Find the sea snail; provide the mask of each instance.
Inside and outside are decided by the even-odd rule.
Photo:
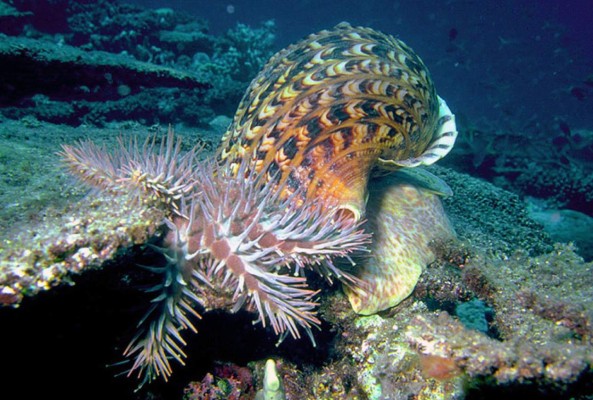
[[[235,174],[241,162],[248,161],[254,169],[267,173],[269,179],[280,174],[280,180],[290,192],[306,186],[306,197],[320,200],[335,200],[357,220],[364,215],[368,181],[372,173],[431,164],[446,155],[453,146],[457,133],[453,116],[444,101],[438,97],[427,68],[417,55],[399,39],[368,28],[354,28],[345,22],[332,29],[316,33],[274,55],[252,82],[240,104],[230,128],[224,136],[219,158]]]
[[[354,28],[344,22],[332,29],[314,34],[274,55],[250,85],[213,161],[198,162],[193,151],[183,156],[171,131],[159,146],[149,140],[142,148],[133,141],[111,152],[88,141],[64,146],[62,156],[72,172],[94,186],[111,191],[147,195],[165,208],[167,233],[160,248],[164,261],[150,269],[163,275],[160,283],[149,290],[156,295],[124,355],[132,359],[128,374],[138,375],[145,382],[160,376],[166,379],[172,372],[171,359],[183,363],[185,342],[180,333],[183,329],[197,330],[193,323],[200,310],[223,309],[233,312],[243,308],[254,311],[260,324],[271,327],[282,338],[289,333],[297,339],[304,330],[313,341],[312,328],[321,324],[316,313],[318,291],[309,288],[304,268],[341,281],[355,311],[366,315],[395,305],[411,293],[424,265],[432,259],[429,242],[454,236],[435,191],[402,173],[418,166],[432,164],[450,151],[457,135],[454,117],[444,101],[438,97],[426,66],[410,48],[397,39],[368,28]],[[343,270],[333,259],[351,256],[364,249],[371,252],[354,266],[354,272]]]

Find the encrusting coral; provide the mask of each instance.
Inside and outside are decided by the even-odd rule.
[[[131,193],[141,201],[149,201],[166,208],[168,233],[160,250],[166,259],[166,266],[149,268],[163,275],[162,283],[150,289],[156,294],[149,311],[139,324],[139,331],[124,353],[134,360],[129,372],[149,382],[159,375],[166,379],[172,374],[171,359],[183,363],[185,342],[180,333],[184,328],[196,331],[193,320],[200,317],[197,309],[221,308],[234,312],[244,307],[258,313],[257,323],[271,326],[281,341],[288,333],[299,339],[303,330],[314,342],[312,328],[318,326],[316,292],[308,286],[305,270],[311,270],[330,281],[335,278],[360,297],[371,293],[382,284],[367,284],[351,257],[367,250],[371,234],[364,229],[368,181],[375,170],[390,171],[433,163],[448,153],[456,138],[454,118],[443,100],[438,97],[424,63],[401,41],[370,29],[341,24],[332,30],[319,32],[275,55],[251,84],[224,138],[215,160],[198,161],[195,149],[184,155],[171,131],[158,147],[155,142],[122,144],[114,154],[89,142],[63,147],[62,155],[72,172],[93,186],[117,193]],[[409,204],[430,207],[427,198],[411,193]],[[406,293],[383,293],[398,299],[382,304],[376,311],[403,300],[411,290]],[[387,207],[374,212],[394,212]],[[409,273],[396,267],[394,273]],[[437,215],[432,223],[442,224]],[[424,252],[422,245],[413,251]],[[410,224],[422,217],[414,216]],[[427,241],[431,235],[420,235]]]

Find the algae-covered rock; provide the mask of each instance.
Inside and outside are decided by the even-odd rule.
[[[592,306],[589,300],[593,295],[592,266],[583,262],[569,246],[553,245],[540,225],[530,220],[523,204],[515,195],[463,174],[441,168],[434,171],[449,182],[456,196],[445,201],[445,207],[459,235],[457,242],[435,244],[436,261],[424,271],[412,296],[393,309],[369,317],[355,316],[343,294],[322,284],[320,315],[324,321],[322,332],[314,332],[317,348],[304,340],[287,340],[276,348],[266,332],[247,325],[233,328],[234,343],[213,341],[210,349],[224,359],[229,352],[244,352],[245,348],[264,349],[257,358],[274,356],[287,399],[332,399],[355,398],[397,399],[413,397],[419,399],[451,399],[519,391],[532,395],[545,391],[555,398],[567,398],[578,386],[583,394],[593,392],[589,384],[593,359]],[[16,304],[21,298],[60,283],[79,282],[81,276],[109,259],[112,269],[119,269],[117,251],[135,243],[144,243],[158,224],[158,216],[150,217],[121,199],[116,202],[104,198],[82,202],[59,219],[48,221],[47,232],[58,234],[50,237],[75,240],[50,240],[44,235],[21,236],[18,247],[36,254],[31,263],[13,249],[7,253],[3,244],[2,302]],[[479,302],[484,305],[480,329],[470,329],[456,316],[468,301]],[[197,328],[211,340],[229,330],[229,323],[238,317],[249,321],[249,316],[228,315],[220,327],[208,326],[213,320],[206,315]],[[218,379],[203,380],[198,376],[192,390],[196,393],[222,389]],[[233,381],[232,388],[253,387],[253,380],[246,375]],[[263,360],[252,368],[260,383],[263,378]],[[114,337],[102,337],[92,339],[113,345]],[[42,224],[37,226],[37,232],[43,232]]]
[[[24,230],[9,238],[5,237],[0,239],[0,304],[5,305],[17,306],[24,296],[31,296],[56,286],[71,283],[73,276],[102,266],[105,261],[113,259],[118,251],[135,244],[144,244],[154,234],[162,219],[162,213],[132,204],[126,199],[103,198],[89,199],[81,201],[60,217],[46,219],[35,226]]]
[[[534,254],[538,254],[551,250],[552,241],[539,223],[530,218],[527,209],[519,196],[480,179],[439,166],[432,166],[430,170],[450,185],[453,190],[453,195],[444,199],[445,206],[459,235],[465,237],[475,245],[491,251],[498,251],[511,252],[518,249],[522,249]]]
[[[47,93],[58,92],[61,96],[73,99],[86,96],[76,90],[79,86],[85,85],[92,90],[87,93],[89,98],[98,97],[106,98],[118,96],[117,85],[127,84],[134,93],[141,87],[184,87],[190,89],[205,89],[209,86],[191,74],[167,67],[138,61],[128,57],[100,51],[85,51],[71,46],[21,37],[2,36],[0,42],[0,61],[4,67],[0,82],[2,90],[1,104],[35,93]],[[114,88],[107,94],[99,94],[96,86]]]
[[[189,121],[190,116],[178,110],[180,106],[175,99],[181,97],[193,102],[194,107],[204,107],[199,97],[211,86],[191,74],[163,66],[137,61],[126,56],[97,51],[84,51],[71,46],[26,38],[4,36],[0,41],[0,62],[4,67],[0,79],[2,114],[15,120],[31,114],[42,120],[58,123],[78,124],[83,121],[102,124],[109,120],[145,120],[153,124],[155,117],[172,122],[176,120],[175,111]],[[199,121],[203,112],[193,117],[195,121]],[[167,97],[171,110],[167,112]]]
[[[48,124],[29,118],[19,122],[9,121],[0,124],[0,201],[4,206],[0,210],[0,302],[4,305],[18,305],[25,296],[34,296],[49,289],[72,283],[75,276],[101,266],[132,245],[144,244],[156,233],[164,216],[162,211],[124,196],[117,197],[90,192],[89,188],[74,181],[68,176],[56,153],[61,149],[60,144],[91,136],[100,143],[108,142],[115,146],[120,129],[73,128]],[[122,126],[129,136],[136,135],[146,137],[148,133],[145,128]],[[206,146],[213,147],[208,136],[200,138]]]

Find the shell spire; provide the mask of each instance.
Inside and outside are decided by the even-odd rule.
[[[368,28],[354,28],[345,22],[330,30],[324,30],[276,54],[252,82],[238,109],[232,125],[224,137],[218,158],[229,173],[235,174],[242,163],[249,162],[254,170],[266,172],[269,180],[277,176],[287,195],[307,186],[306,197],[337,202],[358,221],[364,213],[367,182],[374,169],[394,169],[432,163],[446,154],[453,145],[456,135],[454,117],[437,94],[426,66],[410,48],[398,39]]]

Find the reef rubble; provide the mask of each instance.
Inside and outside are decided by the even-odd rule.
[[[287,399],[301,398],[305,387],[308,398],[350,398],[401,399],[411,395],[417,398],[488,398],[488,394],[521,390],[527,393],[545,393],[548,398],[582,398],[574,394],[592,393],[590,382],[593,360],[593,283],[592,264],[584,262],[569,244],[554,244],[539,224],[530,218],[525,206],[517,196],[485,182],[443,167],[431,167],[431,171],[448,182],[455,194],[443,203],[459,235],[458,241],[434,245],[438,260],[426,268],[412,296],[393,309],[370,317],[356,316],[340,290],[318,282],[323,291],[320,314],[324,322],[317,349],[311,349],[307,341],[288,340],[275,351],[271,346],[253,358],[222,357],[211,360],[246,366],[258,377],[266,357],[276,358]],[[72,285],[88,286],[85,273],[116,275],[105,279],[116,285],[109,290],[130,290],[130,271],[139,270],[143,244],[159,236],[160,212],[153,207],[103,195],[79,200],[54,219],[41,223],[35,221],[20,233],[2,241],[0,272],[2,303],[20,308],[0,310],[0,318],[8,313],[26,312],[44,299],[38,293],[51,288],[55,298],[69,299]],[[487,329],[477,330],[457,306],[478,299],[484,304],[473,317],[487,322]],[[224,378],[211,369],[211,385],[223,385]],[[260,389],[257,379],[247,385],[251,394]],[[258,341],[273,339],[262,329]],[[101,341],[116,344],[116,338],[102,337]],[[317,352],[316,356],[302,357],[308,351]],[[207,318],[197,325],[203,331]]]

